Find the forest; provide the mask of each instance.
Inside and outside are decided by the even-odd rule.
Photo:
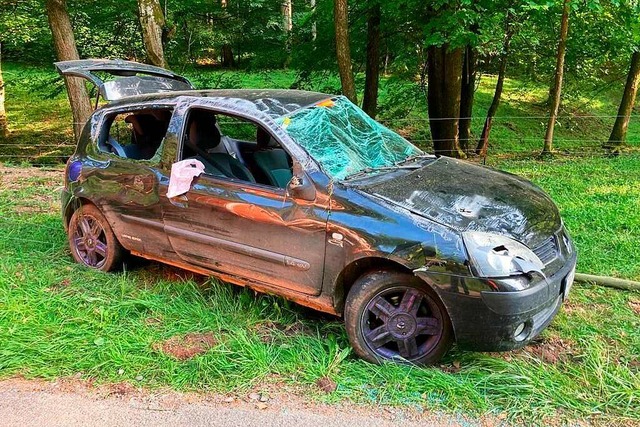
[[[47,380],[63,391],[82,383],[128,402],[135,390],[173,390],[248,402],[250,394],[269,395],[265,415],[283,411],[274,391],[308,404],[313,402],[355,413],[365,406],[402,424],[413,415],[452,425],[571,425],[640,426],[640,294],[581,282],[574,285],[570,296],[550,326],[524,349],[507,353],[469,352],[456,347],[436,366],[419,369],[410,365],[371,365],[352,355],[343,323],[271,295],[261,295],[156,263],[133,263],[112,275],[73,264],[59,209],[64,164],[76,148],[75,138],[93,109],[96,88],[58,76],[52,62],[80,58],[122,58],[163,66],[187,77],[199,89],[277,88],[310,90],[348,96],[370,115],[429,153],[458,157],[516,174],[533,182],[553,199],[577,248],[579,273],[640,282],[640,103],[640,0],[219,0],[0,0],[0,385],[9,378]],[[204,353],[180,360],[164,352],[165,346],[200,336],[208,339]]]
[[[5,95],[4,86],[32,86],[45,98],[53,98],[63,89],[53,74],[37,73],[33,70],[52,70],[52,61],[90,57],[130,59],[168,67],[188,75],[202,88],[247,87],[253,85],[308,89],[342,94],[359,103],[365,111],[434,153],[457,157],[486,156],[489,148],[549,155],[559,151],[618,153],[638,146],[640,136],[634,106],[640,80],[640,3],[635,0],[513,0],[401,1],[355,0],[115,0],[4,0],[0,6],[0,40],[3,61],[13,72],[0,83],[0,129],[6,137],[12,128],[3,104],[14,101]],[[89,103],[74,99],[74,122],[81,122],[90,112]],[[503,99],[511,99],[510,107],[500,107]],[[527,108],[513,108],[513,104],[527,104]],[[87,91],[79,86],[81,99]]]

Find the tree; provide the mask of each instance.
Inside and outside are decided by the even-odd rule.
[[[476,148],[476,155],[486,156],[491,128],[493,119],[498,109],[500,102],[504,84],[505,74],[510,51],[511,40],[516,31],[512,21],[512,14],[508,12],[505,18],[505,32],[497,80],[493,98],[487,113],[481,135]]]
[[[632,112],[640,83],[640,50],[636,50],[632,55],[630,67],[622,98],[614,125],[607,144],[605,144],[605,148],[610,149],[614,151],[618,151],[625,141],[631,114]]]
[[[428,108],[431,133],[435,154],[457,157],[464,157],[459,146],[459,128],[461,85],[461,77],[463,48],[450,48],[448,43],[441,46],[430,46],[428,54]]]
[[[6,138],[9,134],[9,130],[7,117],[5,107],[5,89],[1,65],[2,61],[2,46],[0,42],[0,136]]]
[[[368,12],[367,27],[366,69],[364,98],[363,101],[363,109],[370,117],[375,118],[377,113],[380,67],[380,32],[381,12],[380,3],[373,4]]]
[[[46,0],[46,8],[54,45],[58,60],[62,61],[79,59],[72,28],[66,5],[66,0]],[[66,77],[65,80],[74,122],[74,132],[76,140],[79,139],[81,133],[84,125],[91,114],[92,110],[87,92],[83,80],[75,77]]]
[[[464,49],[464,53],[462,71],[460,104],[459,135],[460,147],[465,153],[470,145],[471,137],[471,127],[475,87],[476,83],[476,70],[477,54],[476,50],[473,46],[468,44]]]
[[[349,40],[348,15],[348,7],[347,0],[334,0],[334,15],[335,29],[336,53],[342,89],[343,94],[353,102],[357,104],[357,98],[354,78],[351,60],[351,54]]]
[[[159,0],[138,0],[138,5],[139,17],[147,59],[152,64],[163,68],[167,68],[162,41],[163,29],[165,25],[165,18]]]
[[[561,95],[564,72],[564,65],[569,23],[570,0],[564,0],[563,7],[558,47],[556,59],[556,65],[554,82],[551,88],[549,97],[551,109],[544,141],[544,145],[542,155],[551,155],[553,147],[553,137],[555,124],[557,117],[561,99]]]
[[[293,7],[292,0],[284,0],[282,4],[282,9],[284,29],[288,35],[293,29]]]

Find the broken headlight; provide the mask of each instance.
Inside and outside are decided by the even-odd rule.
[[[536,272],[544,276],[542,272],[544,265],[540,259],[525,245],[503,235],[483,232],[463,232],[462,236],[469,255],[472,266],[479,277],[504,277],[520,275]]]

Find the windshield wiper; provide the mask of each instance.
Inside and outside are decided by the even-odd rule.
[[[392,166],[368,167],[358,172],[349,175],[344,178],[344,180],[349,180],[353,179],[375,172],[389,170],[394,170],[401,169],[412,170],[419,169],[422,165],[402,165],[396,164]]]

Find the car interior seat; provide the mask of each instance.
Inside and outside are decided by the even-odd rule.
[[[133,114],[126,117],[125,122],[132,124],[132,143],[123,147],[127,158],[139,160],[148,160],[152,158],[160,146],[168,127],[168,120],[161,120],[151,114],[141,113],[143,114]]]
[[[202,110],[195,110],[190,113],[189,122],[188,135],[186,143],[186,147],[195,153],[194,157],[203,162],[205,166],[205,172],[215,175],[221,175],[234,178],[255,183],[255,179],[249,170],[238,160],[229,154],[221,143],[222,136],[216,123],[215,114]]]
[[[285,188],[293,176],[289,162],[289,155],[273,141],[270,134],[258,126],[256,138],[258,148],[253,157],[256,165],[259,170],[267,179],[271,185],[282,188]]]

